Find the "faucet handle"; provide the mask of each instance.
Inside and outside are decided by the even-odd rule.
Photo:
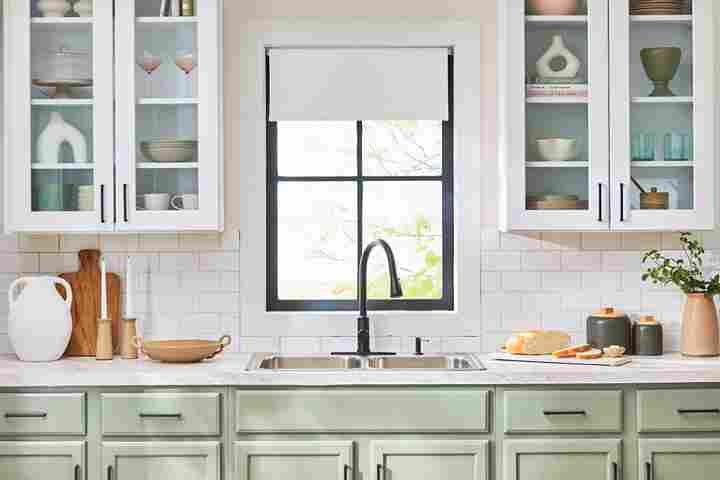
[[[430,340],[423,339],[422,337],[415,337],[415,355],[424,355],[422,347],[423,342],[424,343],[430,343]]]

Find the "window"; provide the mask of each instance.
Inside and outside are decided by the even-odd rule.
[[[387,263],[381,251],[374,252],[370,261],[368,275],[369,308],[377,310],[453,310],[453,169],[452,60],[450,55],[447,70],[447,119],[427,120],[277,120],[267,117],[267,201],[268,206],[267,311],[334,311],[357,309],[357,266],[365,245],[377,238],[384,238],[393,247],[404,294],[402,299],[389,299]],[[268,57],[268,93],[272,95],[270,84],[271,64]]]

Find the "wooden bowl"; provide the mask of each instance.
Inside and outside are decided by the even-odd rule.
[[[151,359],[169,363],[194,363],[213,358],[231,343],[231,337],[227,335],[223,335],[218,341],[193,340],[144,341],[141,337],[135,337],[133,341],[138,350],[144,353]]]

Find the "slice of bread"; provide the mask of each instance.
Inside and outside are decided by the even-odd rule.
[[[589,360],[602,358],[603,354],[604,353],[600,350],[596,349],[592,349],[584,352],[579,352],[576,354],[576,358],[583,360]]]
[[[585,352],[591,350],[592,346],[588,344],[582,344],[573,346],[563,349],[552,352],[553,357],[558,358],[571,358],[576,357],[577,353]]]
[[[513,354],[526,355],[541,355],[550,354],[555,351],[565,348],[569,345],[570,339],[569,335],[563,332],[557,331],[539,331],[534,331],[520,332],[515,334],[506,342],[505,347],[506,352]]]

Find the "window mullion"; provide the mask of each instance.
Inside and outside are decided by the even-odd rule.
[[[357,170],[357,230],[357,255],[356,268],[359,268],[360,263],[363,251],[364,219],[363,221],[364,211],[363,205],[364,197],[364,185],[362,180],[363,174],[363,125],[362,121],[357,121]],[[360,286],[357,284],[359,277],[359,270],[356,273],[356,291],[359,291]]]

